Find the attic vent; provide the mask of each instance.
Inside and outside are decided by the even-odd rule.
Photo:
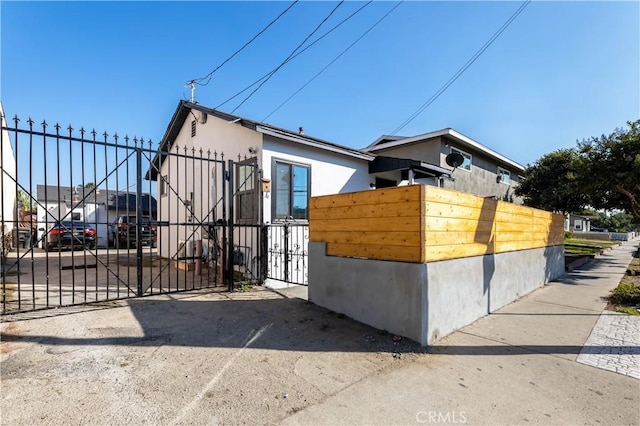
[[[191,137],[195,137],[196,135],[196,120],[193,120],[191,123]]]

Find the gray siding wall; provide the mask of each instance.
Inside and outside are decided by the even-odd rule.
[[[518,176],[520,172],[506,165],[499,164],[488,157],[461,145],[441,137],[437,137],[429,140],[392,148],[376,151],[375,154],[393,157],[415,159],[447,168],[451,168],[446,164],[445,158],[450,153],[452,147],[472,155],[471,171],[460,169],[455,170],[452,176],[455,180],[447,180],[443,181],[443,187],[468,193],[483,197],[495,197],[502,200],[509,201],[519,204],[523,203],[522,199],[513,193],[518,181]],[[497,183],[498,166],[511,171],[511,184]]]

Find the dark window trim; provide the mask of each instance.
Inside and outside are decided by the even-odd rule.
[[[246,225],[253,224],[257,224],[260,219],[260,198],[261,194],[258,189],[259,181],[258,157],[253,157],[238,162],[234,162],[235,167],[234,174],[235,174],[234,179],[235,217],[236,223]],[[240,191],[239,187],[241,184],[239,177],[239,167],[248,165],[253,167],[254,170],[253,175],[253,189],[245,191]],[[241,207],[240,196],[247,194],[253,194],[253,209],[251,218],[241,218]]]
[[[280,218],[276,218],[276,208],[277,186],[277,178],[276,174],[277,168],[277,163],[282,163],[295,166],[305,167],[308,169],[307,190],[307,213],[308,215],[309,202],[311,195],[312,168],[311,164],[299,162],[294,160],[272,157],[271,166],[271,180],[272,184],[271,199],[271,223],[283,222],[286,219]],[[290,210],[293,205],[293,189],[291,186],[290,197]],[[308,217],[305,219],[294,219],[299,223],[308,223]]]
[[[463,168],[462,165],[457,168],[463,170],[467,172],[471,172],[473,167],[473,155],[459,148],[452,146],[450,148],[450,152],[453,154],[454,150],[463,155],[464,158],[464,154],[465,155],[469,156],[470,163],[469,164],[469,169]]]

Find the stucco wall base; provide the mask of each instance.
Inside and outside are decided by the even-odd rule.
[[[361,322],[416,341],[423,345],[427,345],[538,288],[564,273],[564,246],[558,246],[427,263],[409,263],[326,256],[326,242],[309,242],[309,300],[318,305],[346,315]]]

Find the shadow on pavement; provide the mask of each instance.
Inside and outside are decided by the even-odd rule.
[[[56,336],[54,330],[50,336],[6,333],[1,336],[4,342],[33,342],[48,345],[86,346],[107,345],[140,346],[173,346],[239,348],[247,346],[249,341],[251,347],[287,351],[386,352],[397,353],[425,352],[419,344],[405,338],[395,341],[393,335],[357,322],[346,317],[297,298],[288,299],[268,291],[246,293],[222,294],[201,294],[191,297],[181,294],[169,299],[131,299],[126,303],[143,331],[142,337],[138,328],[129,323],[94,324],[102,320],[100,314],[89,317],[86,328],[99,327],[104,337],[62,337],[63,330]]]

